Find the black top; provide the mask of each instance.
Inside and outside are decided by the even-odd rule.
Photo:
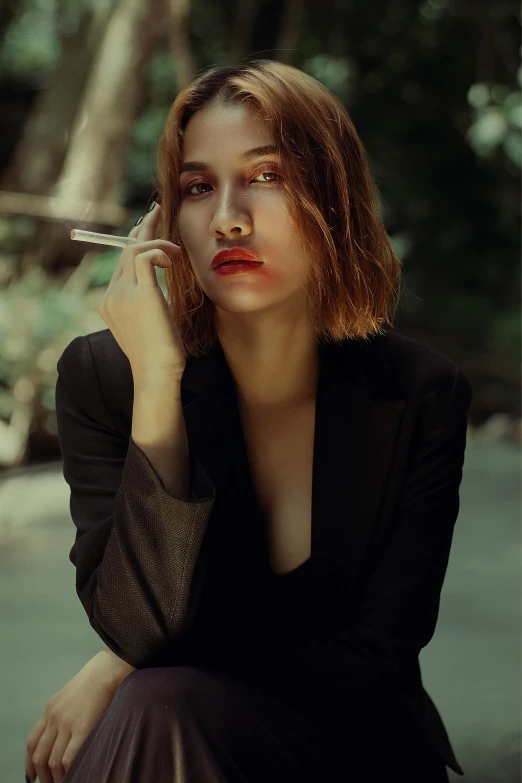
[[[338,573],[329,567],[328,562],[319,556],[310,557],[294,569],[286,573],[274,573],[269,565],[266,551],[262,547],[252,551],[248,571],[250,578],[235,589],[221,593],[217,574],[210,569],[191,631],[187,634],[184,661],[217,672],[223,672],[240,681],[256,686],[278,698],[284,700],[314,715],[313,687],[304,688],[300,669],[281,665],[282,660],[293,660],[294,652],[305,642],[323,639],[329,635],[336,616],[342,611],[342,585]],[[260,531],[261,519],[258,514],[251,519],[251,542],[256,540],[255,533]],[[226,614],[220,610],[225,601],[227,608]]]
[[[321,636],[323,627],[329,625],[326,615],[331,604],[332,594],[339,589],[333,573],[320,559],[310,557],[295,569],[289,572],[281,574],[269,573],[267,577],[268,591],[271,615],[267,620],[266,632],[268,636],[270,632],[300,636]],[[328,601],[324,600],[328,595]]]

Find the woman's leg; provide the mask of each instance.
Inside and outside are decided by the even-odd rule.
[[[63,783],[197,783],[303,783],[307,781],[330,780],[322,757],[318,731],[312,722],[288,705],[226,675],[188,666],[141,669],[131,673],[121,684],[110,706],[87,737],[64,778]]]

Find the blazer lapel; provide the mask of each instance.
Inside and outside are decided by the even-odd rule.
[[[312,556],[323,560],[339,574],[346,589],[353,585],[364,563],[383,499],[401,426],[406,401],[386,399],[384,381],[391,368],[379,348],[385,335],[368,340],[347,340],[339,344],[319,344],[320,366],[316,406],[312,503]],[[182,398],[188,437],[193,450],[212,481],[219,485],[232,461],[241,479],[236,490],[246,492],[251,501],[254,496],[231,373],[218,341],[208,354],[188,361],[182,384]]]
[[[226,581],[229,570],[237,576],[254,576],[256,568],[266,569],[266,562],[260,513],[256,514],[255,492],[250,472],[233,378],[220,345],[218,342],[209,353],[187,363],[182,382],[182,401],[187,434],[190,447],[216,488],[217,497],[213,512],[215,543],[220,552],[219,562],[214,565],[220,573],[220,581]]]
[[[386,399],[385,380],[391,368],[380,350],[382,336],[365,342],[360,340],[347,340],[340,344],[323,348],[317,396],[313,480],[312,515],[312,552],[329,562],[339,574],[346,589],[352,587],[365,563],[365,558],[379,515],[400,431],[406,401]]]
[[[219,483],[218,478],[224,466],[225,452],[229,451],[232,439],[232,434],[229,429],[233,403],[230,397],[226,363],[220,344],[216,343],[209,353],[188,362],[182,380],[182,403],[189,444],[212,481]]]

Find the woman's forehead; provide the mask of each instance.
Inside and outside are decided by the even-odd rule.
[[[275,143],[268,121],[254,116],[252,111],[245,105],[220,106],[208,105],[197,111],[188,122],[183,136],[182,149],[184,157],[194,159],[202,159],[203,154],[214,154],[226,150],[238,158],[248,153],[251,149]]]

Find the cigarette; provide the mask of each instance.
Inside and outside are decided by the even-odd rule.
[[[74,229],[69,233],[72,240],[109,245],[123,248],[130,244],[134,244],[137,240],[132,237],[124,237],[111,235],[83,230]]]

